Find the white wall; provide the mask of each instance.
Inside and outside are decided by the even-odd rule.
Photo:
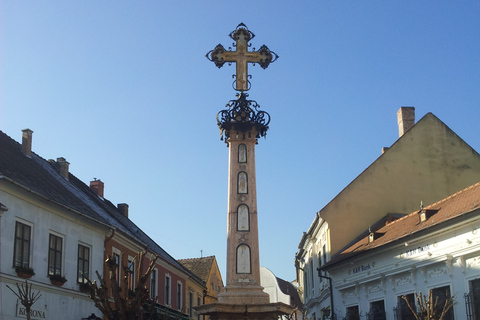
[[[469,292],[469,281],[480,277],[480,232],[476,232],[480,229],[479,217],[476,221],[466,223],[419,238],[397,244],[369,254],[364,254],[359,258],[350,259],[334,270],[329,273],[334,280],[334,296],[337,315],[341,318],[345,315],[345,307],[358,305],[363,316],[370,308],[370,302],[384,299],[387,319],[394,319],[393,308],[397,306],[397,298],[407,294],[420,291],[424,294],[428,294],[428,290],[449,285],[451,294],[456,294],[456,303],[454,307],[455,319],[459,320],[466,319],[466,312],[464,294]]]
[[[92,279],[96,279],[95,270],[103,272],[105,230],[101,229],[99,225],[92,222],[60,207],[39,199],[29,193],[0,184],[0,197],[2,204],[8,207],[8,211],[3,214],[0,227],[1,249],[0,273],[1,281],[0,318],[6,320],[16,319],[17,299],[5,285],[15,288],[17,283],[25,282],[23,278],[18,278],[13,267],[13,250],[15,230],[15,222],[19,221],[32,226],[31,243],[31,265],[36,274],[28,281],[33,284],[34,291],[41,291],[43,297],[32,307],[47,314],[46,320],[67,319],[78,320],[93,313],[100,315],[85,293],[80,293],[76,279],[78,246],[79,243],[90,247],[90,270]],[[48,243],[50,232],[63,237],[63,255],[62,269],[67,281],[62,287],[52,286],[47,276],[48,258]]]

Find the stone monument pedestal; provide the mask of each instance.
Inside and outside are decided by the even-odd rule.
[[[288,316],[294,311],[294,307],[280,302],[275,303],[255,304],[236,304],[216,303],[198,306],[194,309],[200,314],[210,316],[210,320],[227,320],[231,319],[236,320],[263,320],[267,319],[272,320],[278,320],[279,316],[285,315]]]

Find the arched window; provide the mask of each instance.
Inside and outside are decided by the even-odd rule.
[[[247,244],[242,244],[237,247],[237,255],[236,264],[237,274],[250,274],[251,272],[251,259],[250,248]]]
[[[247,205],[243,204],[242,204],[238,206],[237,211],[237,231],[248,231],[250,230],[249,225],[249,209]]]
[[[247,173],[243,171],[240,171],[238,175],[238,180],[237,193],[240,194],[247,194],[248,192],[248,182]]]
[[[238,162],[241,163],[246,163],[247,161],[247,149],[245,144],[240,144],[238,147]]]

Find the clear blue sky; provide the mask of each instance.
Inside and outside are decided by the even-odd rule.
[[[286,280],[295,279],[294,256],[303,231],[308,230],[315,214],[381,154],[381,148],[392,145],[398,137],[396,113],[400,106],[415,106],[418,120],[431,111],[475,149],[479,151],[480,89],[480,1],[383,1],[129,1],[39,1],[5,0],[0,2],[0,129],[19,142],[23,128],[33,129],[33,151],[47,159],[65,157],[70,163],[71,172],[86,183],[95,177],[105,182],[105,196],[114,203],[129,203],[131,219],[176,258],[186,258],[215,255],[225,276],[228,149],[219,137],[215,116],[235,94],[231,85],[234,66],[218,68],[204,56],[219,43],[228,48],[233,41],[227,36],[242,21],[256,36],[251,42],[256,49],[265,44],[281,57],[267,69],[250,67],[252,87],[249,93],[272,118],[267,140],[261,139],[257,147],[257,182],[261,264]]]

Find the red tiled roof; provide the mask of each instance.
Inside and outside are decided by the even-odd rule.
[[[181,259],[177,260],[185,267],[198,277],[205,282],[207,282],[210,275],[210,273],[215,257],[216,256],[210,256],[201,258]]]
[[[422,222],[420,219],[420,210],[411,213],[403,217],[386,224],[373,232],[378,235],[370,244],[368,234],[355,243],[344,250],[339,254],[333,257],[331,261],[325,265],[327,267],[367,251],[387,245],[401,239],[418,233],[432,227],[451,221],[455,218],[459,217],[476,210],[480,209],[480,182],[479,182],[444,199],[428,206],[422,209],[428,214],[428,219]]]

